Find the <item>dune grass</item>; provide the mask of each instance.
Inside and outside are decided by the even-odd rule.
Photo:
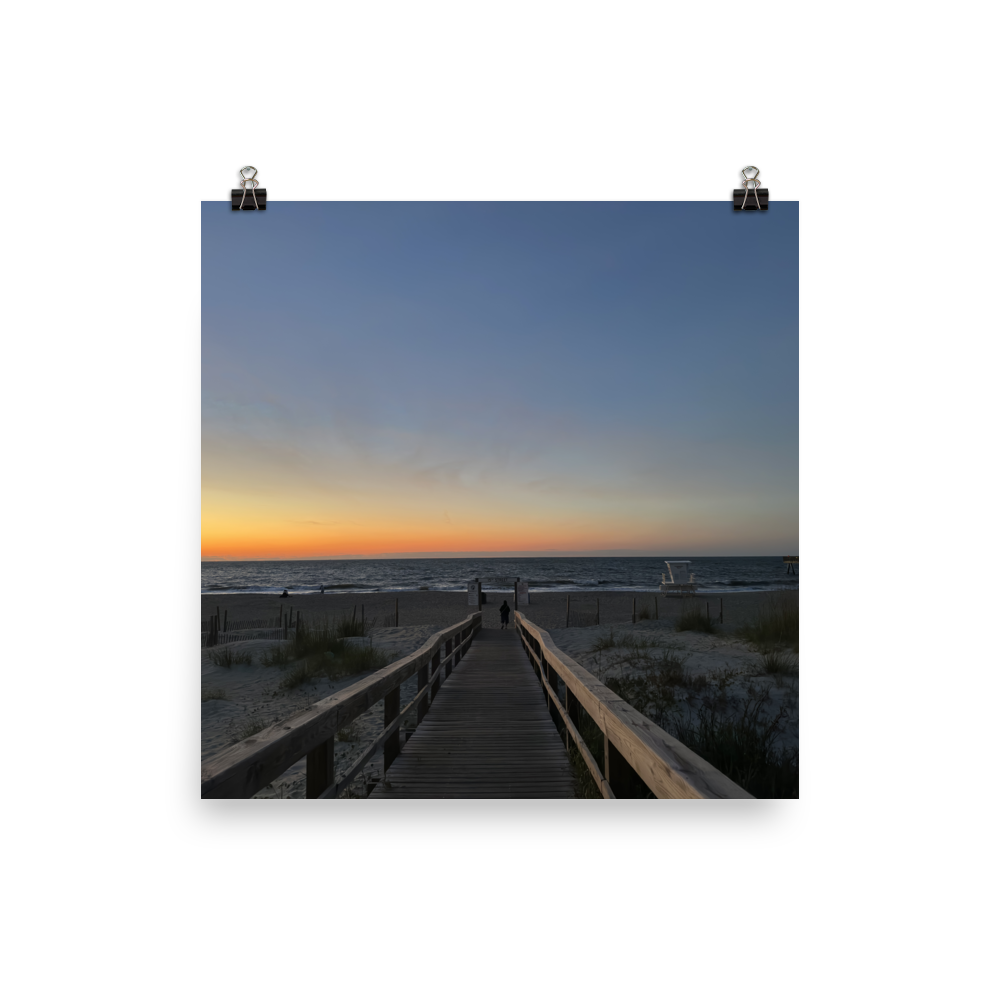
[[[798,798],[798,756],[794,751],[778,749],[776,744],[787,714],[784,708],[772,716],[763,709],[769,699],[770,689],[750,688],[735,715],[723,714],[713,706],[701,706],[694,719],[677,717],[667,727],[681,742],[757,798]]]
[[[798,798],[798,754],[794,751],[779,753],[775,746],[786,712],[782,707],[773,718],[762,710],[770,700],[770,686],[748,688],[747,697],[739,703],[735,717],[728,711],[730,690],[736,679],[748,675],[773,677],[783,687],[784,678],[798,676],[798,666],[787,653],[768,647],[751,666],[728,667],[708,674],[688,674],[685,660],[676,649],[652,650],[648,639],[632,635],[617,637],[611,628],[595,642],[592,652],[612,651],[617,664],[630,669],[620,677],[606,677],[603,683],[629,704],[757,798]],[[577,798],[603,798],[580,753],[571,739],[569,755],[572,764]],[[580,733],[599,766],[604,767],[604,735],[599,726],[581,709]],[[693,723],[683,710],[679,689],[702,694],[702,704]],[[650,797],[652,793],[637,778],[621,797],[636,798]]]
[[[683,607],[675,623],[675,630],[680,631],[695,631],[710,634],[714,634],[716,630],[715,624],[705,611],[698,606],[692,607]]]
[[[754,645],[763,652],[778,647],[793,647],[797,649],[799,637],[799,610],[797,593],[777,592],[768,595],[752,619],[739,630],[740,637]]]
[[[371,636],[376,628],[373,619],[362,619],[353,614],[311,623],[302,619],[292,639],[274,646],[264,655],[264,665],[288,668],[277,685],[280,690],[287,691],[323,677],[332,680],[381,668],[392,660],[386,653],[369,645],[357,645],[346,640],[354,636]]]
[[[249,650],[235,650],[230,646],[226,646],[221,648],[210,650],[208,655],[210,660],[214,665],[226,668],[230,668],[236,665],[248,665],[252,663],[252,656]]]
[[[292,639],[274,646],[263,655],[264,665],[284,667],[303,659],[321,657],[325,654],[331,654],[337,660],[350,659],[353,655],[348,649],[357,649],[343,640],[350,637],[369,637],[375,632],[375,622],[371,619],[362,619],[353,614],[336,618],[328,618],[318,622],[301,621]],[[308,677],[316,676],[327,671],[318,669],[317,664],[313,663]],[[371,668],[361,666],[362,670]]]
[[[763,650],[758,661],[758,667],[763,673],[777,677],[797,677],[799,672],[797,663],[793,656],[785,650],[777,648]]]
[[[212,700],[229,700],[222,688],[214,687],[202,689],[202,703]]]
[[[248,715],[232,724],[226,731],[230,739],[230,744],[236,744],[255,735],[273,724],[275,720],[266,718],[258,713],[258,709],[254,709]]]

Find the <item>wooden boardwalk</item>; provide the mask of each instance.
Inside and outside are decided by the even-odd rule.
[[[467,654],[441,688],[425,716],[387,772],[386,779],[372,793],[370,798],[573,798],[573,778],[568,756],[547,708],[545,697],[513,626],[506,630],[484,629],[478,633]]]

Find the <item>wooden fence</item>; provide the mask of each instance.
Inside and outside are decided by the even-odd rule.
[[[568,751],[572,739],[583,758],[596,784],[605,798],[641,796],[650,792],[657,798],[754,798],[749,793],[635,709],[573,659],[555,646],[548,632],[533,624],[521,612],[515,612],[514,617],[519,636],[545,692],[550,712],[557,726],[564,730]],[[579,731],[584,711],[603,733],[603,769],[599,764]],[[563,699],[557,694],[561,682],[564,688]]]
[[[399,728],[404,718],[415,706],[418,726],[442,684],[460,660],[482,623],[482,612],[475,612],[459,623],[432,635],[419,650],[385,667],[374,674],[243,741],[216,754],[202,764],[202,798],[249,798],[306,756],[306,798],[333,798],[339,796],[381,748],[386,771],[400,751]],[[384,699],[384,727],[381,733],[336,782],[334,768],[335,734]],[[408,705],[400,709],[400,686],[416,673],[418,692]]]
[[[304,620],[301,611],[290,606],[286,609],[281,609],[275,618],[228,620],[228,611],[222,611],[217,607],[216,614],[201,623],[201,645],[206,648],[227,643],[255,640],[282,640],[292,638],[301,621],[306,620],[307,624],[315,625],[317,621],[329,617],[313,615]],[[360,603],[360,618],[358,618],[358,605],[354,605],[351,615],[352,621],[359,621],[363,629],[367,625],[374,629],[399,625],[398,597],[392,601],[383,601],[374,606],[369,602],[367,617],[364,603]],[[345,610],[339,617],[348,617]]]
[[[600,597],[573,598],[567,593],[566,600],[565,627],[588,627],[602,624]],[[647,594],[641,597],[641,605],[637,603],[637,598],[633,597],[631,603],[631,612],[624,612],[614,607],[609,615],[607,601],[605,607],[604,624],[621,624],[629,621],[633,623],[642,618],[659,619],[659,607],[656,595],[650,600]]]

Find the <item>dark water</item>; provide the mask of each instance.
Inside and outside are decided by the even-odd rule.
[[[293,594],[318,592],[321,586],[342,592],[409,591],[424,589],[435,591],[464,591],[469,581],[491,577],[519,577],[534,590],[570,591],[575,590],[639,591],[655,589],[660,582],[666,557],[540,557],[532,558],[489,558],[202,562],[202,593],[279,593],[286,588]],[[759,557],[688,557],[699,591],[709,593],[787,589],[798,587],[798,576],[788,575],[780,556]],[[482,589],[512,589],[487,584]]]

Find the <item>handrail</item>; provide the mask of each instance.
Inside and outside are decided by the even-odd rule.
[[[751,794],[640,713],[554,644],[550,635],[517,611],[514,618],[522,643],[536,667],[549,700],[567,725],[567,730],[579,747],[595,781],[606,798],[615,786],[612,758],[616,750],[657,798],[755,798]],[[572,717],[576,706],[572,702],[578,703],[596,723],[605,737],[605,773],[601,772],[585,744]],[[566,707],[560,705],[554,689],[554,680],[549,670],[563,680],[567,691]]]
[[[440,685],[442,670],[447,678],[482,625],[482,613],[477,611],[458,623],[434,634],[415,652],[392,663],[357,683],[218,753],[202,764],[202,798],[249,798],[303,757],[307,755],[307,798],[331,797],[339,793],[381,746],[385,748],[386,768],[398,753],[398,729],[404,716],[416,704],[419,725]],[[384,698],[386,728],[338,783],[333,782],[333,744],[337,733]],[[419,694],[405,709],[399,710],[399,686],[417,673]]]

